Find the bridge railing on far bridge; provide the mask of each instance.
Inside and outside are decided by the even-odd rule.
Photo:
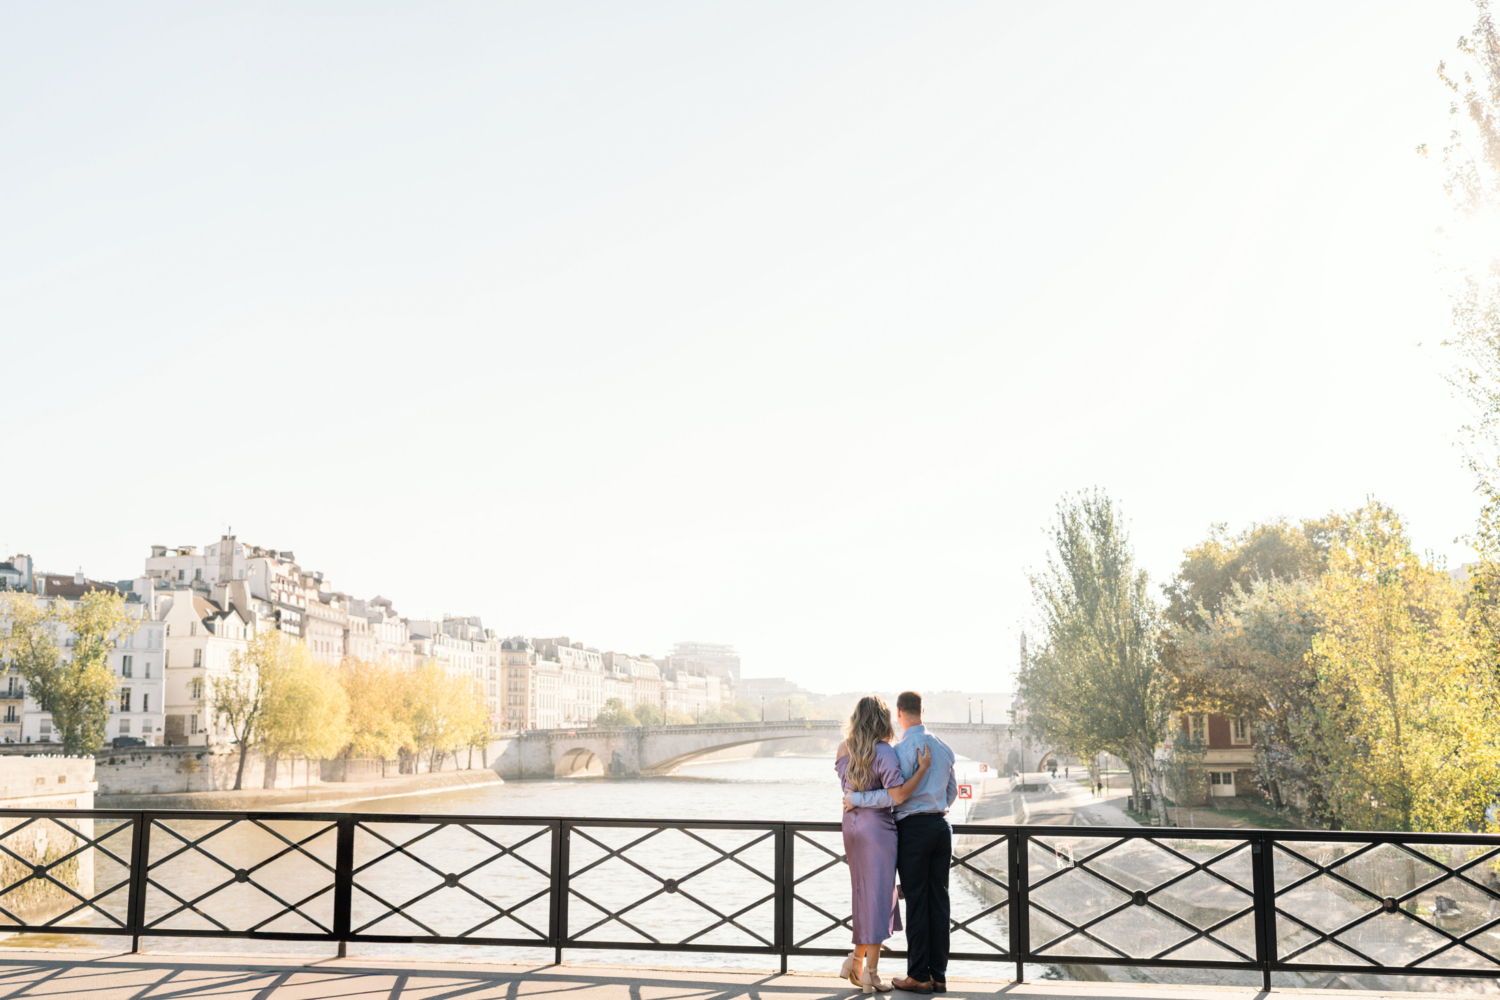
[[[21,809],[0,811],[0,931],[114,935],[132,938],[197,937],[325,943],[440,943],[547,949],[558,962],[566,949],[762,954],[786,968],[790,957],[846,955],[850,944],[850,887],[839,824],[385,814]],[[967,824],[954,826],[952,957],[999,963],[1056,963],[1257,971],[1268,986],[1272,972],[1346,972],[1493,977],[1500,974],[1500,836],[1299,831],[1039,827]]]

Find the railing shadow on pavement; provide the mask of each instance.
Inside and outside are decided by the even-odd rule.
[[[420,943],[549,949],[559,964],[568,949],[767,955],[785,972],[790,957],[846,955],[851,927],[848,873],[837,823],[323,813],[0,809],[0,930],[128,937],[133,951],[144,936],[322,942],[345,952],[349,943]],[[1267,990],[1274,972],[1500,977],[1500,836],[1249,830],[1204,830],[956,824],[953,866],[967,888],[953,894],[952,959],[1010,965],[1018,982],[1034,963],[1258,972]]]

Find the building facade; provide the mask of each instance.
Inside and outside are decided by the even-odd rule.
[[[1253,729],[1248,720],[1213,714],[1181,713],[1173,721],[1173,731],[1200,743],[1205,749],[1202,768],[1207,774],[1202,784],[1210,800],[1252,795],[1258,790],[1255,766]]]
[[[157,593],[157,616],[164,629],[165,698],[164,745],[205,746],[229,742],[233,739],[222,719],[217,718],[213,710],[214,686],[232,670],[236,656],[244,652],[253,633],[251,625],[235,608],[223,608],[192,588]]]

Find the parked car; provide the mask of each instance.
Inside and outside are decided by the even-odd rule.
[[[119,736],[112,740],[112,747],[116,749],[128,747],[145,746],[146,742],[143,738],[128,736]]]

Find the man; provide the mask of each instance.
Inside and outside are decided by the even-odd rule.
[[[893,978],[895,988],[916,993],[945,992],[950,930],[949,872],[952,855],[952,831],[945,814],[958,796],[953,753],[945,743],[924,729],[920,693],[906,690],[897,698],[897,721],[903,736],[894,748],[904,777],[909,778],[916,772],[918,753],[925,745],[932,757],[931,766],[915,791],[905,802],[895,806],[885,789],[845,794],[845,807],[893,807],[898,833],[897,868],[906,905],[906,931],[908,946],[908,976]]]

